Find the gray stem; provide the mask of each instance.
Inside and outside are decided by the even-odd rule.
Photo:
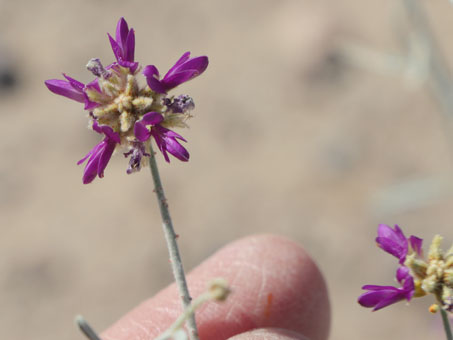
[[[191,304],[191,298],[188,289],[183,267],[176,240],[177,236],[174,231],[174,230],[167,203],[161,181],[153,149],[150,142],[150,168],[153,179],[161,214],[163,224],[163,228],[167,245],[169,251],[170,259],[174,277],[182,300],[183,310],[187,309]],[[198,332],[195,320],[195,315],[193,314],[187,320],[189,335],[190,340],[199,340]]]

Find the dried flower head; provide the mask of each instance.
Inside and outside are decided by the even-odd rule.
[[[87,184],[93,181],[96,176],[102,178],[106,167],[115,149],[120,147],[125,150],[124,155],[130,158],[127,174],[139,171],[142,166],[147,164],[147,159],[150,155],[151,136],[167,162],[171,162],[168,153],[182,161],[189,161],[189,154],[179,141],[187,141],[171,129],[177,127],[187,127],[186,120],[191,117],[190,112],[195,107],[193,99],[187,95],[168,96],[168,92],[179,85],[196,77],[204,72],[208,65],[208,58],[204,56],[190,58],[190,52],[184,53],[170,70],[161,79],[157,67],[153,65],[146,66],[143,71],[147,85],[140,86],[137,79],[141,66],[134,60],[135,44],[135,31],[129,28],[124,18],[118,21],[115,37],[108,35],[116,61],[104,67],[99,59],[91,59],[86,66],[96,78],[86,85],[64,74],[65,80],[53,79],[44,82],[51,92],[85,104],[83,108],[89,112],[90,126],[94,131],[104,136],[103,140],[78,162],[79,165],[88,159],[83,176],[83,183]]]
[[[396,224],[394,229],[386,225],[380,225],[378,229],[378,236],[376,239],[378,246],[385,251],[398,258],[400,266],[396,273],[396,279],[399,283],[401,287],[366,285],[362,287],[366,292],[359,297],[358,302],[365,307],[373,307],[373,310],[378,310],[389,305],[402,300],[411,300],[412,297],[420,297],[429,294],[433,294],[439,306],[448,312],[453,312],[453,245],[446,253],[441,249],[440,245],[443,238],[439,235],[435,235],[431,244],[427,258],[424,258],[422,250],[422,239],[414,236],[406,238],[400,228]],[[434,312],[439,309],[431,305],[430,311]]]

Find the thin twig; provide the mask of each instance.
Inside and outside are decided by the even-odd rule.
[[[453,340],[453,337],[452,332],[450,326],[450,324],[447,313],[443,308],[440,308],[443,324],[446,335],[447,340]]]
[[[85,336],[90,340],[101,340],[101,339],[91,327],[85,319],[80,315],[78,315],[75,320],[75,321],[77,325]]]
[[[161,181],[153,149],[150,142],[150,168],[153,179],[161,214],[163,224],[163,228],[169,252],[171,265],[175,279],[182,301],[183,309],[185,310],[191,306],[191,298],[188,289],[183,267],[179,252],[178,246],[176,241],[177,235],[175,234],[167,203]],[[199,340],[198,332],[195,320],[195,315],[193,314],[188,318],[187,325],[188,323],[189,336],[191,340]]]
[[[426,46],[430,54],[429,57],[429,65],[431,77],[430,85],[432,86],[434,94],[436,95],[446,114],[453,118],[453,104],[452,87],[451,74],[445,58],[436,40],[434,33],[433,33],[426,14],[418,0],[405,0],[403,1],[408,17],[409,21],[416,35]]]

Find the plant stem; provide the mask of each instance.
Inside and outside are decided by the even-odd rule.
[[[191,298],[188,289],[183,267],[176,240],[177,236],[174,231],[174,230],[167,203],[161,181],[154,152],[150,142],[150,168],[153,179],[161,214],[163,224],[163,228],[168,249],[173,273],[182,301],[183,309],[185,310],[191,306]],[[193,314],[187,319],[187,322],[190,340],[199,340],[198,332],[195,320],[195,315]]]
[[[90,340],[101,340],[100,338],[87,322],[81,315],[80,315],[76,317],[75,321],[77,325],[85,336]]]
[[[447,340],[453,340],[453,337],[447,313],[443,308],[440,308],[443,324],[446,335]]]

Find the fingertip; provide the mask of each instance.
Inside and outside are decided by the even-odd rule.
[[[329,332],[330,312],[326,286],[323,277],[315,263],[300,245],[283,237],[272,235],[255,235],[238,240],[221,249],[190,273],[188,277],[189,286],[193,296],[198,296],[205,288],[207,283],[214,278],[220,277],[226,279],[229,283],[232,293],[224,303],[208,303],[199,310],[196,315],[200,336],[205,339],[225,339],[258,328],[280,328],[304,334],[313,340],[326,340]],[[120,340],[156,336],[170,325],[181,313],[180,303],[176,288],[172,285],[161,292],[155,297],[145,302],[117,323],[105,334],[112,338]]]
[[[283,329],[275,328],[263,328],[261,329],[257,329],[244,333],[234,336],[227,340],[308,340],[310,339],[301,334],[291,331]]]

